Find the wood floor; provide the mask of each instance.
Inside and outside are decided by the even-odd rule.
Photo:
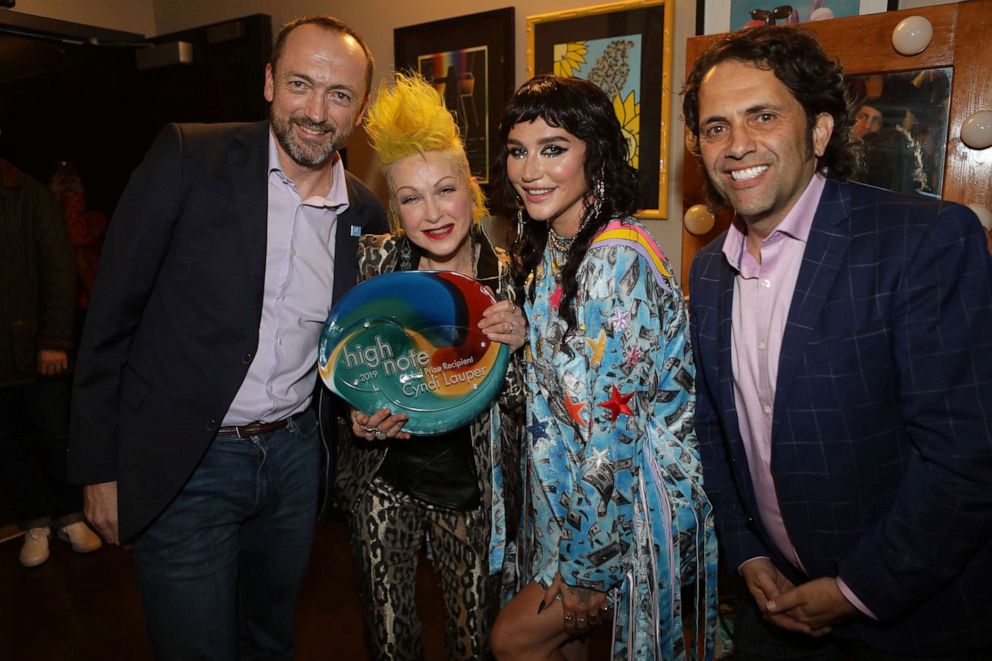
[[[144,631],[143,616],[129,551],[108,546],[90,555],[77,555],[64,543],[53,539],[50,559],[38,567],[24,570],[16,560],[23,540],[14,538],[0,544],[0,659],[7,661],[140,661],[153,658]],[[297,659],[364,661],[370,659],[362,642],[362,622],[356,583],[352,574],[345,524],[332,521],[318,528],[309,571],[296,617]],[[423,625],[426,659],[443,661],[443,606],[438,588],[439,580],[426,560],[420,563],[417,580],[418,611]],[[608,659],[609,631],[602,627],[593,641],[591,659]]]
[[[24,570],[17,561],[22,539],[16,538],[0,544],[0,648],[0,658],[7,661],[104,660],[138,661],[153,658],[145,635],[142,610],[135,582],[130,553],[119,548],[108,546],[90,555],[77,555],[64,543],[53,540],[50,560],[38,567]],[[362,623],[356,584],[352,575],[345,525],[333,521],[319,528],[296,620],[298,659],[345,659],[355,661],[369,659],[362,642]],[[443,659],[442,605],[437,586],[438,581],[428,563],[423,561],[418,575],[418,608],[424,628],[424,642],[428,659]]]

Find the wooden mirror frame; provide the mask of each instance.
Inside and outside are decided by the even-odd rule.
[[[964,2],[801,24],[816,35],[827,54],[838,59],[846,74],[853,75],[894,72],[945,67],[953,67],[942,198],[966,204],[978,204],[992,209],[992,147],[979,151],[963,145],[959,136],[963,122],[974,112],[992,109],[992,54],[986,51],[992,31],[992,0],[968,0]],[[891,41],[892,31],[900,21],[911,16],[923,16],[931,22],[934,33],[929,47],[917,55],[905,56],[896,52]],[[691,262],[697,251],[717,237],[730,224],[730,212],[720,212],[711,231],[704,235],[695,235],[682,228],[682,256],[681,283],[687,283]],[[697,158],[686,147],[683,174],[683,213],[694,204],[706,204],[704,174],[697,165]],[[724,36],[718,34],[689,38],[686,47],[686,76],[702,52]]]

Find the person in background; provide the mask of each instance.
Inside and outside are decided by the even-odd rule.
[[[84,554],[99,549],[102,542],[83,521],[81,489],[66,481],[66,454],[69,432],[69,351],[73,346],[73,316],[75,308],[75,275],[72,252],[62,208],[43,184],[0,158],[0,422],[0,462],[7,498],[19,528],[26,533],[18,560],[26,568],[42,564],[50,557],[50,540],[53,534],[70,543],[73,550]],[[0,135],[8,127],[0,124]]]
[[[927,193],[926,178],[923,166],[921,149],[916,140],[900,126],[889,126],[864,135],[856,147],[859,158],[857,169],[851,176],[851,180],[903,193]]]
[[[102,244],[107,230],[108,222],[104,213],[87,208],[85,190],[78,172],[70,161],[59,161],[50,183],[51,190],[60,201],[65,211],[65,218],[75,255],[77,278],[77,301],[75,331],[77,342],[83,327],[96,276]]]
[[[372,193],[344,170],[339,151],[364,115],[374,68],[372,53],[353,29],[333,17],[313,16],[287,23],[277,37],[264,76],[264,96],[271,103],[269,120],[245,124],[171,124],[165,127],[127,185],[109,229],[83,335],[74,386],[69,464],[70,478],[84,484],[86,516],[111,544],[131,540],[149,635],[157,659],[291,658],[293,651],[293,615],[308,563],[315,525],[320,477],[320,436],[311,398],[316,386],[318,338],[332,304],[355,283],[357,243],[361,233],[385,231],[385,211]]]
[[[734,659],[892,660],[913,658],[949,661],[992,658],[992,530],[992,303],[992,259],[978,240],[979,225],[972,211],[956,204],[845,182],[852,170],[851,117],[841,67],[827,56],[812,34],[796,28],[770,27],[738,32],[714,44],[693,66],[684,87],[683,114],[711,190],[736,212],[730,228],[696,255],[690,272],[690,299],[693,346],[698,376],[696,418],[707,490],[714,504],[723,557],[747,585],[735,621]]]
[[[854,123],[852,127],[852,140],[857,141],[863,139],[865,135],[881,130],[885,124],[885,120],[883,112],[881,99],[875,97],[871,97],[864,100],[860,105],[854,115]]]
[[[523,390],[518,359],[513,356],[500,396],[469,425],[435,436],[412,438],[401,429],[407,417],[384,410],[368,415],[353,410],[349,430],[339,434],[337,491],[351,528],[353,560],[360,582],[367,637],[374,659],[422,659],[421,626],[416,615],[415,584],[417,561],[425,542],[440,576],[445,605],[447,659],[488,659],[488,635],[499,606],[503,560],[512,553],[512,538],[519,509],[519,457],[523,415]],[[481,189],[472,176],[457,126],[434,87],[419,77],[398,75],[392,88],[382,87],[368,114],[366,129],[388,182],[391,234],[362,236],[358,258],[359,280],[394,271],[427,270],[454,271],[477,279],[491,288],[499,301],[485,311],[480,327],[491,340],[508,344],[514,352],[524,344],[526,323],[514,297],[510,255],[494,246],[480,228],[486,210]]]
[[[628,145],[607,94],[588,80],[541,75],[526,82],[512,97],[501,120],[494,190],[504,212],[516,211],[523,226],[517,284],[529,323],[526,378],[528,413],[525,449],[525,515],[520,536],[520,591],[499,614],[492,636],[492,648],[498,659],[580,659],[586,657],[589,630],[601,622],[613,622],[613,659],[670,660],[712,655],[716,611],[716,545],[710,504],[704,492],[693,418],[694,370],[689,342],[687,310],[672,268],[647,229],[632,216],[638,205],[636,175],[628,160]]]

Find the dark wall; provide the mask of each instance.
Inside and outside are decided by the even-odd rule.
[[[271,51],[271,19],[266,15],[256,15],[154,38],[150,43],[164,43],[181,39],[193,43],[193,62],[139,71],[134,53],[145,44],[101,42],[100,46],[45,38],[12,34],[0,28],[0,155],[26,172],[47,183],[59,160],[74,162],[86,187],[88,206],[111,214],[128,178],[163,125],[171,121],[198,122],[247,121],[265,118],[268,109],[262,96],[265,64]]]
[[[0,85],[0,102],[3,106],[0,140],[0,155],[24,171],[47,183],[58,160],[68,159],[74,162],[82,175],[93,208],[112,209],[129,171],[119,155],[119,147],[134,130],[134,113],[122,84],[133,61],[133,51],[111,50],[18,36],[0,34],[0,71],[4,72]]]

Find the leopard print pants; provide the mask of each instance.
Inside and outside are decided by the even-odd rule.
[[[352,554],[361,589],[367,640],[375,659],[402,661],[422,659],[424,655],[414,596],[418,558],[425,540],[429,545],[433,565],[440,575],[446,614],[445,642],[449,661],[488,659],[488,635],[498,610],[499,576],[488,576],[487,549],[472,547],[468,531],[488,524],[481,510],[456,512],[421,504],[377,476],[349,511]]]

